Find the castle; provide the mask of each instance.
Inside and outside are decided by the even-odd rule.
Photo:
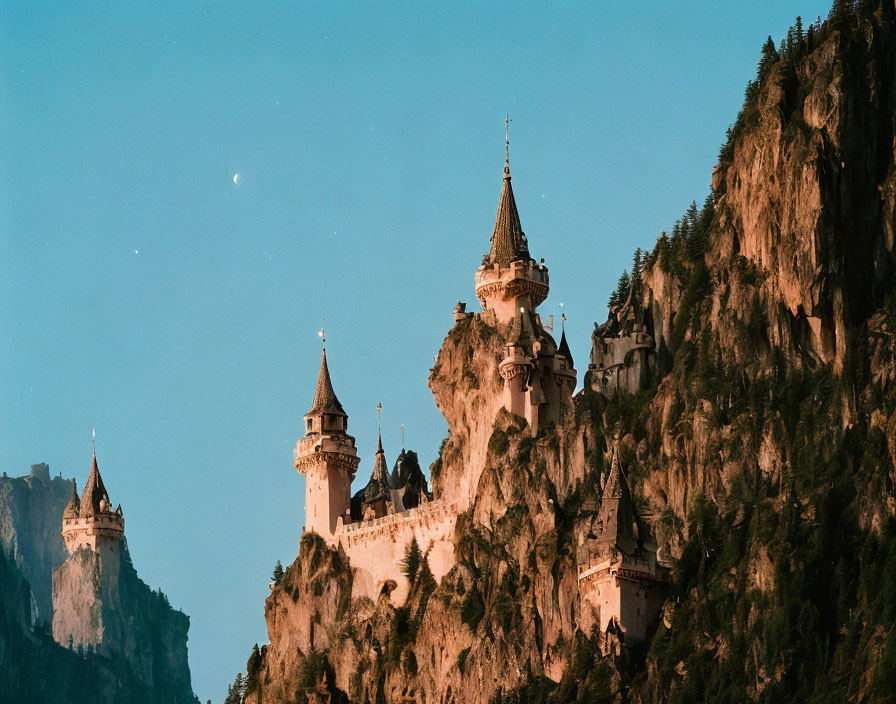
[[[641,311],[639,302],[635,295],[637,285],[633,282],[627,300],[622,304],[611,309],[608,320],[601,326],[596,325],[592,336],[592,352],[589,367],[590,387],[599,393],[611,398],[621,391],[635,394],[647,385],[650,363],[654,355],[655,342],[649,331],[647,316]]]
[[[123,548],[124,520],[121,505],[113,509],[99,471],[94,448],[90,472],[83,493],[79,500],[74,479],[72,485],[72,496],[63,512],[62,536],[69,554],[69,558],[54,570],[52,578],[53,614],[52,629],[54,640],[67,647],[92,648],[107,654],[122,642],[121,621],[123,615],[118,590],[119,575]]]
[[[124,532],[124,521],[121,505],[113,510],[98,467],[94,450],[91,467],[82,497],[78,499],[76,481],[72,481],[72,496],[63,513],[62,537],[70,555],[83,547],[96,551],[100,550],[117,551],[118,543]]]
[[[366,486],[352,497],[351,486],[360,462],[353,437],[348,434],[348,417],[333,389],[325,345],[311,408],[304,417],[305,435],[296,442],[293,467],[305,477],[305,530],[319,534],[328,544],[344,549],[354,574],[352,595],[374,598],[385,592],[396,606],[402,604],[410,586],[400,573],[400,562],[413,539],[426,555],[436,581],[455,565],[453,539],[457,518],[475,499],[475,477],[482,467],[469,467],[473,497],[459,492],[450,499],[430,496],[414,455],[414,468],[398,471],[406,457],[404,452],[390,477],[380,435],[371,476]],[[531,257],[513,195],[508,156],[504,168],[500,201],[489,250],[474,275],[475,291],[482,308],[481,320],[501,333],[503,342],[498,371],[503,383],[500,400],[492,406],[525,419],[533,437],[541,427],[571,419],[577,374],[564,329],[558,345],[549,333],[536,310],[549,293],[548,268]],[[580,576],[581,597],[600,611],[599,623],[605,630],[612,621],[638,638],[662,602],[655,547],[640,537],[634,538],[634,509],[623,479],[619,475],[617,457],[604,492],[604,519],[599,550],[585,551]],[[454,310],[455,325],[472,315],[462,302]],[[491,425],[496,416],[485,419]]]
[[[613,622],[630,637],[642,639],[648,635],[647,628],[661,609],[665,596],[665,585],[670,579],[669,569],[657,561],[657,547],[636,512],[627,481],[622,470],[618,449],[612,449],[610,474],[605,478],[597,523],[598,535],[580,535],[577,553],[579,591],[582,598],[580,618],[585,631],[589,623],[599,624],[602,631],[606,631]]]

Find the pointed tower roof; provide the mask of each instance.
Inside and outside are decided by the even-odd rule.
[[[369,502],[375,501],[384,498],[388,499],[391,497],[390,490],[389,474],[386,463],[384,450],[382,446],[381,433],[378,432],[378,445],[375,457],[374,467],[369,481],[363,492],[364,501]]]
[[[569,361],[570,366],[574,366],[573,358],[565,335],[565,328],[562,332],[561,339],[558,349],[558,354],[565,356]]]
[[[501,266],[507,266],[513,261],[531,259],[526,238],[522,230],[519,216],[512,189],[509,164],[505,164],[502,193],[499,204],[494,232],[491,239],[491,247],[488,259],[489,264],[497,263]]]
[[[77,493],[76,481],[73,477],[72,482],[72,495],[64,511],[63,515],[64,519],[77,518],[80,511],[80,500]]]
[[[333,389],[328,369],[325,346],[322,352],[321,365],[314,396],[312,406],[306,415],[320,414],[324,413],[334,415],[347,416],[336,395]]]
[[[80,502],[80,517],[89,517],[94,515],[99,512],[99,504],[102,499],[107,496],[107,492],[103,483],[102,478],[98,469],[95,452],[94,451],[90,473]]]
[[[628,484],[622,471],[618,450],[615,446],[612,453],[611,469],[604,487],[599,516],[603,528],[598,539],[599,547],[602,552],[614,547],[627,554],[632,554],[637,547],[638,539],[634,529],[635,515],[633,503]]]

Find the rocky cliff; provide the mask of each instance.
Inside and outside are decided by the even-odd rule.
[[[189,618],[181,612],[172,609],[162,591],[153,592],[135,573],[124,541],[111,559],[83,549],[69,557],[61,538],[62,514],[72,490],[72,480],[50,479],[46,465],[35,465],[29,478],[0,478],[0,514],[3,529],[0,553],[0,689],[10,701],[49,702],[180,702],[192,704],[197,701],[191,690],[186,644]],[[84,637],[59,644],[52,638],[57,626]],[[42,617],[34,619],[35,607],[45,593],[49,611],[37,607]]]
[[[47,576],[68,556],[60,531],[62,513],[72,491],[72,482],[56,476],[51,481],[48,464],[35,464],[28,476],[15,478],[4,476],[0,479],[0,541],[30,585],[32,592],[32,621],[48,624],[52,621],[51,583]]]
[[[896,68],[896,9],[886,2],[837,5],[826,24],[790,34],[780,53],[772,46],[725,146],[704,209],[657,243],[635,288],[658,348],[647,388],[609,400],[587,388],[576,399],[575,416],[532,437],[521,420],[500,411],[499,349],[509,331],[478,316],[460,318],[444,342],[429,383],[451,431],[431,471],[435,495],[470,499],[455,538],[456,567],[436,584],[424,564],[406,573],[411,588],[405,605],[395,609],[387,599],[351,601],[351,565],[312,536],[303,538],[299,556],[265,604],[270,642],[249,660],[249,701],[494,702],[891,701],[896,685]],[[598,632],[579,599],[576,566],[579,543],[593,533],[611,444],[618,442],[639,515],[666,554],[675,558],[674,583],[647,642],[627,642],[619,631]]]

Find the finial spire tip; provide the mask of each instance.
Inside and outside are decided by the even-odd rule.
[[[509,116],[508,112],[505,117],[505,174],[509,174],[509,125],[513,120]]]

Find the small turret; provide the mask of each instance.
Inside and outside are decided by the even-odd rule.
[[[396,507],[393,501],[393,491],[390,485],[389,474],[382,444],[381,433],[378,433],[378,445],[375,457],[374,466],[368,484],[354,496],[355,514],[360,513],[360,518],[370,514],[374,517],[379,517],[403,509],[400,505]]]
[[[72,495],[64,511],[63,518],[64,522],[78,519],[80,512],[80,500],[77,493],[76,479],[72,478]]]

